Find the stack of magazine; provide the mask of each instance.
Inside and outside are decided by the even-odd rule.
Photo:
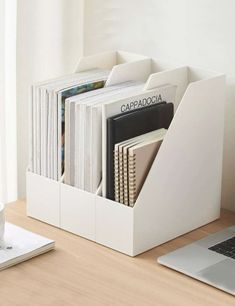
[[[64,183],[89,192],[94,193],[101,189],[102,196],[133,207],[142,187],[172,119],[174,113],[173,104],[175,99],[176,85],[168,84],[148,90],[144,90],[144,83],[131,80],[111,86],[104,86],[109,75],[109,71],[101,69],[93,69],[33,85],[31,89],[30,112],[30,171],[55,180],[63,180]]]
[[[60,178],[64,170],[64,138],[65,116],[65,102],[66,98],[95,89],[103,87],[109,73],[110,72],[97,69],[88,72],[84,72],[70,75],[52,80],[47,81],[36,84],[31,87],[30,120],[30,170],[35,173],[41,175],[57,180]]]

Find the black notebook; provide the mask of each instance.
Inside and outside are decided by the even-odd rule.
[[[107,170],[106,177],[107,175],[106,186],[106,197],[109,199],[114,200],[114,148],[115,144],[142,134],[144,134],[157,129],[163,128],[167,129],[170,124],[174,114],[174,107],[173,103],[162,102],[157,104],[121,114],[111,117],[107,119]]]

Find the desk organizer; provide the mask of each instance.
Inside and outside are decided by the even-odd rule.
[[[76,71],[81,71],[97,67],[111,70],[107,86],[128,80],[140,80],[145,81],[145,90],[169,83],[177,86],[174,117],[134,207],[129,207],[102,197],[98,194],[92,194],[63,183],[63,178],[58,182],[27,171],[27,215],[35,218],[131,256],[137,255],[154,247],[219,218],[220,208],[223,138],[224,103],[225,97],[225,76],[220,74],[188,66],[182,67],[175,67],[169,64],[143,56],[117,51],[81,58]]]

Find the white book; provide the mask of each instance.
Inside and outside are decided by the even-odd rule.
[[[47,172],[45,162],[46,158],[46,150],[45,146],[47,142],[47,132],[45,124],[47,124],[48,114],[48,108],[47,106],[48,102],[44,100],[47,94],[46,89],[53,85],[50,83],[57,84],[63,82],[67,78],[74,78],[74,74],[68,76],[64,76],[56,79],[40,82],[33,85],[34,94],[33,95],[33,99],[32,103],[33,107],[32,111],[36,114],[33,115],[33,130],[34,140],[33,138],[35,148],[34,152],[35,152],[34,156],[35,162],[35,172],[43,175]]]
[[[71,123],[70,113],[71,103],[70,104],[68,100],[65,105],[65,141],[64,154],[65,152],[64,159],[65,159],[64,162],[65,169],[64,174],[64,181],[66,184],[73,185],[70,179],[71,175],[70,170],[70,146],[71,146],[70,142],[71,138],[70,135],[72,121]],[[74,119],[73,122],[74,124]]]
[[[37,115],[36,102],[37,96],[36,92],[36,88],[37,87],[33,86],[33,101],[32,105],[33,117],[32,115],[33,123],[33,157],[33,168],[35,173],[37,174]]]
[[[92,95],[94,91],[88,91],[90,92],[83,93],[66,99],[65,104],[65,148],[64,152],[65,162],[64,177],[64,181],[65,183],[70,185],[75,186],[75,131],[75,104],[77,100],[81,101],[85,98],[84,97]],[[99,92],[99,89],[95,90]]]
[[[76,84],[68,86],[65,88],[57,92],[57,103],[56,101],[57,109],[57,114],[56,119],[58,128],[56,129],[57,133],[55,146],[57,151],[56,154],[58,155],[54,158],[57,160],[57,172],[55,173],[56,179],[60,178],[63,172],[64,164],[64,146],[62,142],[65,142],[64,135],[64,131],[62,131],[62,127],[65,123],[64,121],[65,103],[67,97],[78,95],[76,94],[103,87],[109,73],[110,72],[105,70],[99,69],[95,69],[89,72],[86,72],[86,76],[80,78],[80,82],[76,82]]]
[[[37,171],[36,173],[40,175],[41,173],[41,159],[40,161],[41,155],[41,138],[40,140],[41,134],[41,108],[40,93],[39,88],[36,88],[36,171]]]
[[[107,150],[107,118],[111,117],[115,115],[138,109],[149,105],[147,102],[149,98],[151,105],[164,101],[174,103],[175,99],[176,90],[177,86],[169,84],[166,85],[154,88],[150,90],[144,91],[140,91],[128,97],[116,100],[111,103],[104,103],[102,106],[102,167],[102,193],[105,198],[106,196],[106,174],[107,168],[106,170]]]
[[[52,80],[47,80],[33,84],[31,89],[32,93],[30,105],[30,113],[31,111],[30,118],[31,122],[30,123],[30,128],[31,134],[30,138],[32,142],[30,157],[32,160],[32,167],[34,172],[40,174],[39,171],[42,155],[41,148],[42,150],[42,141],[43,143],[42,136],[40,130],[40,126],[42,126],[42,122],[44,121],[44,116],[46,112],[41,112],[41,89],[51,84],[52,81],[55,83],[69,77],[74,77],[74,73],[72,75],[60,77]]]
[[[51,250],[56,246],[54,241],[28,231],[12,224],[6,222],[5,227],[5,231],[4,240],[1,244],[0,253],[0,270],[2,270],[42,254]]]
[[[58,112],[57,97],[59,90],[66,89],[72,86],[75,86],[81,82],[81,81],[91,77],[92,72],[88,71],[90,72],[85,72],[73,74],[59,79],[53,80],[49,83],[39,89],[46,90],[47,94],[48,102],[48,122],[47,127],[48,125],[47,135],[48,133],[47,139],[48,153],[46,157],[48,165],[48,177],[54,179],[58,179],[58,151],[57,147],[58,131]],[[100,74],[100,69],[93,69],[95,75],[99,71]]]
[[[48,120],[48,98],[46,90],[42,89],[40,90],[41,108],[41,148],[40,152],[41,156],[41,175],[46,176],[47,176],[47,140]]]
[[[53,129],[52,122],[52,103],[50,103],[51,99],[52,99],[51,97],[52,93],[50,92],[48,92],[48,121],[47,138],[47,176],[50,178],[52,178],[52,170],[53,172],[52,165],[52,129]]]
[[[38,83],[33,86],[33,97],[31,105],[32,117],[32,122],[31,124],[33,129],[31,137],[33,142],[33,145],[31,151],[32,158],[35,165],[34,172],[41,174],[50,173],[49,177],[54,178],[56,177],[55,172],[57,168],[57,148],[54,147],[57,142],[57,103],[56,105],[57,97],[55,99],[55,90],[59,90],[65,87],[73,84],[84,79],[91,74],[90,71],[80,73],[76,73],[50,80]],[[44,154],[48,150],[45,146],[49,147],[49,154]],[[45,91],[47,96],[47,101],[45,101]],[[95,73],[101,69],[94,69]],[[50,160],[47,158],[50,154]],[[48,131],[48,127],[50,127],[50,131]],[[45,130],[47,134],[45,137]],[[50,165],[52,161],[54,164]],[[49,94],[50,96],[50,102],[49,100]],[[53,104],[49,106],[51,102]],[[47,171],[49,167],[50,171]]]
[[[35,172],[36,174],[36,101],[35,103],[36,95],[36,86],[34,85],[32,85],[30,89],[30,93],[31,95],[30,99],[29,114],[29,127],[30,131],[29,142],[30,151],[29,155],[29,159],[31,159],[31,171]]]
[[[71,160],[74,160],[74,141],[74,136],[73,138],[75,127],[75,102],[78,98],[76,97],[89,94],[94,91],[99,90],[96,88],[102,88],[104,85],[109,73],[108,71],[100,71],[89,75],[87,78],[83,78],[82,82],[78,83],[74,86],[61,90],[58,94],[58,101],[57,99],[58,107],[58,141],[57,145],[58,151],[58,172],[60,177],[62,174],[63,167],[67,169],[64,178],[65,183],[74,185],[73,179],[71,177],[72,172],[70,168]],[[62,149],[64,152],[64,166],[61,154]],[[64,127],[64,132],[62,129],[62,124]],[[66,120],[64,119],[66,115]]]
[[[29,122],[29,159],[29,171],[34,172],[34,146],[33,123],[33,98],[34,90],[33,86],[30,86],[29,93],[29,110],[28,114]]]
[[[65,79],[63,83],[59,84],[52,89],[51,90],[51,99],[49,102],[52,107],[51,120],[51,129],[50,133],[51,137],[50,141],[51,153],[51,157],[50,162],[52,171],[51,176],[54,180],[56,180],[60,179],[62,173],[61,172],[61,154],[62,156],[61,147],[61,142],[58,144],[59,135],[61,135],[61,120],[58,120],[58,113],[61,113],[61,110],[58,108],[61,108],[61,104],[62,103],[58,102],[60,95],[60,93],[67,90],[72,87],[77,85],[81,80],[82,78],[86,78],[87,77],[87,73],[78,74],[78,72],[73,78]],[[60,157],[58,154],[59,151],[58,147],[60,144]],[[60,141],[61,141],[61,137],[60,136]]]
[[[89,184],[89,171],[88,167],[89,159],[89,150],[91,139],[90,125],[89,106],[96,102],[98,98],[100,99],[109,93],[120,88],[120,85],[112,86],[98,90],[91,95],[85,97],[85,100],[83,97],[82,101],[76,103],[76,107],[77,109],[76,113],[78,113],[77,120],[79,120],[79,141],[77,142],[78,148],[77,152],[78,152],[79,167],[76,170],[78,177],[77,181],[78,183],[78,187],[83,189],[87,191],[91,191]]]
[[[114,86],[106,87],[85,93],[66,99],[65,107],[70,108],[70,115],[69,120],[72,121],[76,119],[76,123],[70,122],[70,145],[70,175],[71,173],[70,181],[76,180],[75,186],[79,188],[84,188],[88,191],[90,191],[89,184],[90,184],[89,171],[90,149],[91,141],[91,106],[95,104],[102,99],[108,95],[110,95],[115,91],[120,90],[126,86],[130,83],[133,84],[133,82],[127,82],[124,84],[119,84]],[[72,177],[74,173],[74,168],[76,172],[76,177],[75,179]],[[76,125],[76,135],[75,137],[73,129]],[[74,167],[75,161],[76,160],[76,167]],[[76,159],[75,157],[75,150],[76,152]],[[80,163],[81,167],[78,166]],[[65,156],[67,153],[65,151]]]
[[[84,176],[84,189],[94,193],[97,189],[101,179],[101,161],[102,163],[101,154],[101,137],[96,137],[98,133],[102,137],[101,112],[100,110],[100,118],[93,118],[92,113],[93,109],[100,106],[104,102],[106,102],[116,96],[122,95],[126,92],[134,89],[139,83],[131,81],[132,82],[128,82],[122,83],[106,88],[101,95],[92,97],[89,102],[82,105],[82,117],[85,123],[84,128],[84,145],[82,146],[83,150]],[[100,146],[95,146],[97,143],[97,139],[100,143]],[[100,171],[95,170],[99,164]],[[94,124],[95,129],[92,128]],[[97,123],[100,122],[100,125]]]
[[[69,114],[68,119],[69,123],[67,132],[68,132],[69,147],[69,151],[65,149],[65,157],[67,154],[67,164],[65,164],[65,173],[68,169],[69,177],[69,182],[65,182],[73,186],[75,186],[75,101],[70,101],[72,102],[65,104],[65,109],[68,104],[69,108]],[[67,139],[65,134],[65,144],[66,146]],[[65,132],[66,130],[66,126],[67,122],[65,120]]]

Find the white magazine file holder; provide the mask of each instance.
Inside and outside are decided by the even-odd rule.
[[[102,197],[98,194],[92,194],[63,183],[63,178],[58,182],[27,171],[27,215],[61,228],[131,256],[135,256],[156,246],[219,218],[220,213],[221,180],[222,172],[223,132],[225,89],[225,76],[220,74],[191,67],[176,67],[158,60],[125,52],[118,51],[104,53],[92,56],[81,58],[78,64],[77,71],[81,71],[96,67],[101,68],[111,69],[110,75],[107,81],[107,86],[129,80],[139,80],[146,81],[145,90],[169,83],[177,86],[174,117],[134,207],[129,207]]]

